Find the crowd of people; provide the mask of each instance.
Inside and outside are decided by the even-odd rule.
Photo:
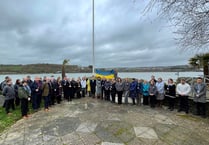
[[[176,84],[174,83],[173,79],[169,78],[168,82],[164,82],[162,78],[158,78],[157,81],[153,75],[150,80],[134,79],[136,78],[131,79],[129,78],[123,79],[119,78],[115,79],[95,78],[94,76],[88,78],[84,77],[75,79],[73,78],[68,78],[67,76],[62,79],[59,76],[56,80],[54,76],[48,77],[35,77],[33,81],[31,80],[30,75],[22,79],[24,80],[17,79],[13,86],[12,79],[8,76],[6,76],[4,81],[1,83],[0,88],[4,97],[4,107],[7,114],[11,114],[11,109],[15,110],[15,106],[21,105],[21,112],[23,118],[27,118],[29,109],[28,108],[28,104],[31,103],[33,111],[38,111],[41,106],[41,102],[44,101],[44,109],[47,113],[50,107],[56,104],[60,104],[62,100],[72,101],[72,99],[86,97],[86,96],[107,101],[111,101],[112,103],[116,103],[116,96],[117,98],[117,102],[120,106],[122,103],[127,104],[130,97],[132,100],[132,105],[150,105],[150,108],[161,107],[164,102],[165,98],[168,102],[168,110],[173,111],[177,103],[178,103],[178,112],[185,111],[185,113],[189,113],[189,103],[188,101],[191,90],[193,89],[194,99],[196,106],[196,115],[199,115],[205,118],[206,116],[206,99],[207,85],[203,81],[201,77],[197,78],[197,80],[194,86],[189,85],[186,80],[182,78],[180,83]],[[177,96],[179,97],[179,102],[175,101]],[[124,103],[122,100],[124,96]]]

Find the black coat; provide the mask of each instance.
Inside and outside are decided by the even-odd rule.
[[[96,80],[90,80],[91,92],[94,93],[96,92]]]
[[[110,88],[111,92],[111,94],[116,94],[116,89],[115,84],[117,83],[112,83]]]
[[[169,96],[167,97],[171,96],[175,97],[176,95],[176,88],[175,84],[171,85],[165,85],[165,90],[166,96]]]

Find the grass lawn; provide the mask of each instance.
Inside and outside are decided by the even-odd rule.
[[[0,133],[4,131],[6,129],[12,125],[17,121],[22,118],[20,108],[20,106],[18,106],[14,111],[10,111],[13,113],[11,115],[7,115],[5,111],[5,108],[1,107],[0,108]]]
[[[6,114],[5,110],[6,109],[1,106],[0,107],[0,133],[1,133],[5,130],[13,125],[14,123],[22,118],[21,113],[20,105],[18,106],[16,106],[14,112],[11,108],[10,110],[12,114],[8,115]],[[34,113],[33,109],[32,111],[31,103],[29,103],[29,114]]]

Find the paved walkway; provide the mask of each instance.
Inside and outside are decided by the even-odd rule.
[[[187,115],[183,113],[171,112],[165,109],[152,109],[148,106],[119,105],[87,97],[82,99],[74,100],[70,103],[66,102],[62,102],[62,104],[54,106],[49,112],[45,112],[42,110],[34,114],[28,119],[19,121],[9,129],[0,135],[0,144],[3,145],[168,145],[209,145],[209,119],[204,119],[191,115]]]

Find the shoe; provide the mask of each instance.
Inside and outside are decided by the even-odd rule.
[[[50,109],[45,109],[45,112],[48,112],[49,110]]]
[[[26,114],[24,117],[23,115],[23,119],[27,119],[28,118]]]

